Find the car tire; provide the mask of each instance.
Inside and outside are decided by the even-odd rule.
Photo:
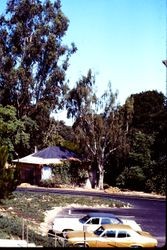
[[[66,238],[66,236],[67,232],[72,231],[74,230],[71,229],[64,229],[62,232],[64,238]]]
[[[142,248],[142,246],[134,245],[132,246],[130,247],[132,248]]]
[[[73,229],[65,229],[61,232],[73,231]]]
[[[88,247],[88,245],[85,246],[84,243],[78,243],[73,246],[75,247],[80,247],[78,248],[84,247]]]
[[[51,228],[48,232],[48,237],[55,237],[55,233]]]

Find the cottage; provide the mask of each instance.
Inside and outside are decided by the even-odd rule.
[[[49,165],[52,164],[60,164],[65,160],[76,160],[78,161],[79,159],[75,153],[64,148],[65,147],[57,146],[51,146],[24,157],[19,159],[19,158],[12,161],[19,165],[20,169],[20,174],[21,182],[24,182],[29,183],[33,185],[38,185],[41,180],[45,180],[50,178],[52,174],[51,169]]]

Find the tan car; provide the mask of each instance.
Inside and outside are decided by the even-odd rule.
[[[105,225],[101,226],[93,232],[77,231],[66,232],[66,238],[64,244],[65,247],[120,247],[122,248],[127,247],[135,247],[133,248],[140,247],[152,247],[157,247],[158,242],[157,241],[149,232],[141,231],[137,231],[133,230],[130,226],[121,224],[113,225]]]

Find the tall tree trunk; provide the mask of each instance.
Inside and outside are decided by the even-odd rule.
[[[91,185],[93,189],[97,188],[97,169],[92,168],[90,174],[89,172],[89,177],[91,184]]]
[[[99,164],[98,166],[99,172],[98,186],[98,188],[101,190],[103,190],[104,174],[104,169],[103,165]]]

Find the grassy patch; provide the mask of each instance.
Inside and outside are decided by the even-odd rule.
[[[40,192],[42,193],[24,192],[25,193],[18,192],[14,192],[12,198],[7,200],[3,200],[1,206],[0,204],[1,209],[2,207],[7,211],[14,214],[29,220],[41,222],[44,220],[44,213],[46,210],[50,210],[54,207],[64,207],[71,204],[78,204],[82,206],[85,205],[94,207],[95,206],[118,207],[128,206],[127,205],[127,204],[123,202],[118,201],[111,199],[105,199],[93,197],[78,196],[64,195],[60,195],[48,193]]]

